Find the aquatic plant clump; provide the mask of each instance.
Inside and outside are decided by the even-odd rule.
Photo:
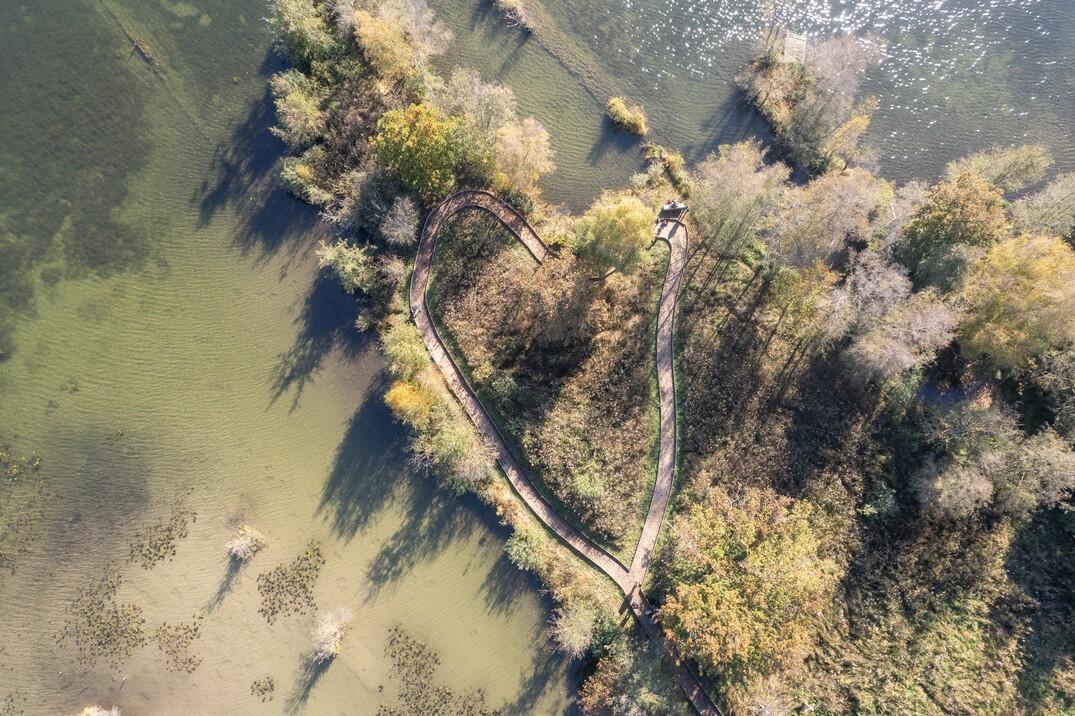
[[[197,614],[191,623],[184,623],[173,625],[165,623],[160,626],[154,634],[154,638],[159,648],[165,655],[168,670],[173,671],[191,673],[196,670],[202,661],[202,657],[192,654],[190,649],[193,642],[200,637],[200,624],[203,617]]]
[[[405,632],[398,626],[394,626],[389,632],[386,644],[386,654],[392,662],[392,680],[397,683],[399,704],[395,706],[380,706],[376,716],[415,716],[432,713],[457,714],[468,716],[492,716],[495,712],[486,706],[484,692],[480,689],[458,694],[445,687],[433,684],[433,677],[440,664],[440,657],[430,648]]]
[[[122,580],[115,566],[109,566],[100,580],[85,589],[81,589],[67,610],[67,619],[58,637],[61,644],[72,640],[78,650],[79,660],[83,665],[92,666],[99,660],[103,660],[114,668],[118,666],[146,642],[145,625],[141,607],[135,604],[116,604],[116,595]]]
[[[0,569],[14,573],[17,559],[29,550],[30,545],[38,534],[43,518],[43,511],[51,493],[47,481],[38,473],[42,461],[35,451],[26,456],[18,456],[6,447],[0,445]]]
[[[305,551],[288,564],[279,565],[269,572],[259,575],[257,583],[262,602],[259,611],[271,625],[277,617],[304,613],[317,607],[313,597],[313,588],[321,567],[326,563],[318,543],[310,542]]]
[[[619,128],[644,137],[648,132],[647,118],[642,107],[635,105],[629,105],[623,97],[613,97],[608,100],[606,107],[606,113],[612,123]]]
[[[251,685],[251,695],[259,697],[263,703],[270,701],[274,698],[275,684],[274,680],[270,675],[263,678],[253,681]]]
[[[255,529],[247,525],[241,525],[233,537],[226,546],[230,558],[240,562],[244,562],[250,559],[266,546],[266,538]]]
[[[343,608],[321,615],[315,633],[315,643],[312,659],[315,663],[323,663],[333,660],[338,654],[343,641],[350,629],[354,614],[349,610]]]
[[[185,509],[180,502],[176,502],[167,520],[156,523],[137,535],[130,546],[129,561],[140,563],[144,569],[151,569],[160,561],[173,559],[177,551],[177,543],[188,536],[190,522],[196,522],[197,516],[195,512]]]

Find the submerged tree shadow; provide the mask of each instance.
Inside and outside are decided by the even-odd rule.
[[[622,131],[617,130],[606,116],[603,121],[601,134],[588,153],[587,158],[591,166],[596,166],[611,152],[618,154],[627,154],[633,152],[637,155],[640,151],[640,138],[635,135]]]
[[[298,333],[291,348],[277,356],[277,363],[271,374],[271,403],[275,403],[285,394],[293,391],[290,410],[294,411],[298,406],[304,390],[320,371],[327,355],[339,347],[347,359],[354,359],[370,347],[374,340],[372,332],[359,333],[355,326],[359,307],[354,297],[342,290],[334,276],[319,274],[301,299],[302,307],[294,322],[298,327]]]
[[[268,131],[277,119],[268,83],[261,97],[251,103],[246,116],[234,129],[227,141],[217,145],[210,168],[210,175],[193,194],[190,201],[199,211],[198,228],[208,225],[216,214],[225,209],[235,212],[239,220],[239,227],[233,242],[244,255],[254,254],[264,261],[288,245],[292,256],[297,255],[308,245],[309,232],[318,226],[318,212],[290,196],[278,183],[275,170],[284,150],[284,144]],[[269,50],[259,72],[266,77],[283,67],[283,63]]]
[[[297,714],[305,707],[314,688],[334,661],[333,659],[318,660],[311,654],[304,657],[298,678],[294,690],[288,698],[285,708],[287,714]]]
[[[404,433],[381,398],[384,386],[383,379],[370,386],[362,403],[352,417],[346,432],[338,447],[317,511],[331,521],[333,533],[348,542],[389,504],[402,482],[413,479],[401,465],[406,459]]]
[[[537,590],[541,588],[534,576],[516,567],[510,560],[506,554],[502,552],[483,580],[481,589],[486,608],[491,615],[506,616],[513,612],[518,601],[523,593],[531,589]]]
[[[216,610],[231,591],[245,564],[244,561],[232,555],[229,555],[225,572],[214,594],[207,603],[205,608],[207,612],[211,613]]]
[[[368,586],[366,600],[373,601],[382,590],[395,584],[420,563],[433,559],[457,540],[471,536],[481,520],[488,519],[474,497],[449,494],[430,480],[414,475],[408,485],[396,495],[407,503],[400,508],[405,517],[391,537],[383,544],[374,557],[367,572]]]
[[[549,687],[550,681],[557,678],[565,665],[566,657],[555,651],[550,644],[548,636],[540,625],[531,630],[530,639],[531,643],[538,645],[519,690],[513,699],[500,708],[499,712],[507,716],[516,715],[521,716],[534,713],[542,696]],[[572,694],[578,690],[576,667],[569,665],[568,689]],[[577,715],[581,713],[577,705],[566,710],[566,714]]]

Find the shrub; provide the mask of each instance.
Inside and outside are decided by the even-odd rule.
[[[353,292],[369,290],[374,279],[372,261],[369,250],[365,247],[356,246],[341,239],[332,244],[327,244],[323,241],[319,242],[316,252],[320,268],[330,268],[336,275],[345,290]]]
[[[493,6],[504,18],[510,27],[519,27],[528,31],[533,29],[533,21],[524,0],[492,0]]]
[[[641,106],[633,105],[628,105],[625,99],[621,97],[611,97],[606,104],[606,115],[616,127],[640,136],[645,136],[648,132],[647,119]]]
[[[315,642],[311,658],[314,663],[324,663],[333,660],[339,653],[343,641],[350,629],[353,618],[352,611],[341,608],[334,611],[323,614],[319,617],[317,628],[314,633]]]
[[[401,195],[395,199],[390,210],[381,222],[380,229],[382,235],[387,243],[394,246],[403,247],[413,245],[417,240],[420,216],[417,204],[409,197]]]
[[[302,149],[312,143],[323,133],[325,126],[324,116],[320,108],[322,98],[316,85],[311,79],[294,69],[272,75],[270,84],[280,125],[270,128],[272,133],[283,140],[291,149]]]
[[[267,544],[263,535],[255,529],[247,525],[241,525],[226,546],[230,558],[242,562],[249,560]]]

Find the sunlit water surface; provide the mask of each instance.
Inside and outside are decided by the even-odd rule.
[[[1075,140],[1072,125],[1075,106],[1075,4],[1067,0],[933,0],[776,0],[526,0],[542,20],[533,34],[502,32],[503,23],[486,0],[430,0],[456,33],[456,42],[446,60],[480,67],[487,76],[504,80],[516,90],[523,111],[536,116],[551,129],[559,170],[545,184],[548,197],[574,207],[585,206],[601,188],[623,184],[639,165],[639,141],[613,132],[602,116],[603,103],[610,94],[623,94],[645,105],[654,140],[683,151],[689,162],[698,160],[721,143],[769,136],[755,115],[739,101],[734,82],[767,24],[764,7],[774,7],[779,22],[814,37],[843,33],[877,37],[885,44],[882,62],[870,71],[862,90],[878,97],[880,104],[866,139],[878,149],[881,173],[896,180],[935,179],[949,160],[998,144],[1042,142],[1055,154],[1058,170],[1075,170]]]

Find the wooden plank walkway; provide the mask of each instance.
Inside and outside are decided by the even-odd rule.
[[[649,605],[641,589],[670,500],[676,465],[676,404],[674,370],[674,317],[687,256],[687,227],[678,221],[666,222],[656,238],[669,243],[669,260],[659,303],[656,348],[660,414],[660,438],[657,476],[645,524],[629,569],[568,522],[543,498],[526,477],[502,435],[446,347],[432,319],[426,300],[438,233],[447,219],[466,208],[484,211],[498,220],[541,264],[551,252],[524,217],[493,194],[473,189],[454,193],[432,209],[424,222],[409,290],[410,310],[432,359],[486,443],[494,450],[497,460],[515,491],[535,515],[568,545],[614,581],[626,597],[628,605],[646,634],[661,645],[683,690],[699,715],[717,716],[720,712],[651,617]]]

